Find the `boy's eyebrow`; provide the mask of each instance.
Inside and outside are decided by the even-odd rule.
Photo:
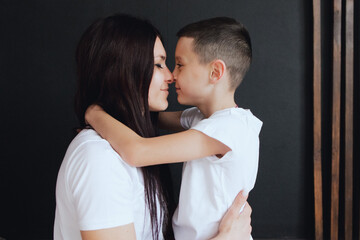
[[[179,56],[175,56],[175,60],[180,61],[181,59],[181,57]]]
[[[158,55],[154,57],[157,58],[161,58],[162,60],[166,60],[166,56],[162,55]]]

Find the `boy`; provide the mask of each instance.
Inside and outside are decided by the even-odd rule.
[[[178,162],[184,162],[182,182],[178,206],[173,217],[173,226],[176,240],[203,239],[208,239],[215,235],[222,217],[231,204],[237,193],[243,189],[248,192],[252,189],[255,183],[258,164],[259,142],[258,137],[262,124],[249,110],[238,108],[234,101],[234,93],[244,77],[250,65],[252,53],[249,34],[243,25],[230,18],[223,17],[205,20],[187,25],[178,32],[178,41],[175,54],[176,65],[173,75],[179,103],[197,107],[188,109],[183,112],[165,112],[160,114],[159,120],[162,126],[171,129],[191,129],[179,133],[153,138],[142,138],[124,125],[120,124],[104,112],[95,110],[87,112],[86,119],[103,137],[109,141],[117,152],[130,164],[137,167],[158,164]]]

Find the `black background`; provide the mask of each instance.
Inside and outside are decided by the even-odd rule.
[[[97,18],[120,12],[148,18],[162,33],[168,56],[167,66],[173,70],[176,39],[175,34],[179,28],[191,22],[215,16],[232,16],[246,25],[252,38],[253,62],[250,70],[236,94],[236,101],[239,106],[250,109],[264,124],[260,135],[261,143],[259,168],[257,182],[248,200],[253,208],[252,221],[254,238],[314,238],[313,221],[312,112],[312,0],[231,0],[225,1],[203,0],[195,1],[155,0],[151,1],[141,0],[126,1],[122,0],[89,0],[85,1],[53,0],[0,0],[0,80],[1,127],[0,176],[0,237],[8,239],[51,239],[55,208],[55,188],[57,173],[68,145],[74,136],[73,128],[78,125],[73,109],[73,99],[76,81],[74,56],[76,45],[85,28]],[[331,4],[323,7],[324,36],[331,37]],[[177,198],[181,173],[181,164],[171,166],[175,194]],[[186,108],[177,104],[175,91],[171,89],[169,110],[177,110]],[[331,41],[324,46],[324,67],[330,66]],[[359,30],[355,31],[356,47],[359,42]],[[355,128],[355,140],[358,144],[359,129]],[[359,71],[355,70],[357,80],[355,84],[358,90]],[[359,66],[359,54],[355,53],[357,70]],[[332,85],[326,84],[325,98]],[[329,102],[325,107],[325,115],[329,113]],[[355,101],[355,111],[359,111],[359,104]],[[325,75],[324,81],[328,81],[329,76]],[[355,121],[360,119],[356,112]]]

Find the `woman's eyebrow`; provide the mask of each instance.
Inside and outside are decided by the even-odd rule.
[[[166,60],[166,56],[162,55],[158,55],[154,57],[157,58],[161,58],[162,60]]]

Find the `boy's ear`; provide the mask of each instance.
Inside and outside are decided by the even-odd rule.
[[[226,70],[226,65],[224,61],[219,59],[212,61],[211,65],[210,77],[210,81],[211,83],[215,83],[223,77]]]

